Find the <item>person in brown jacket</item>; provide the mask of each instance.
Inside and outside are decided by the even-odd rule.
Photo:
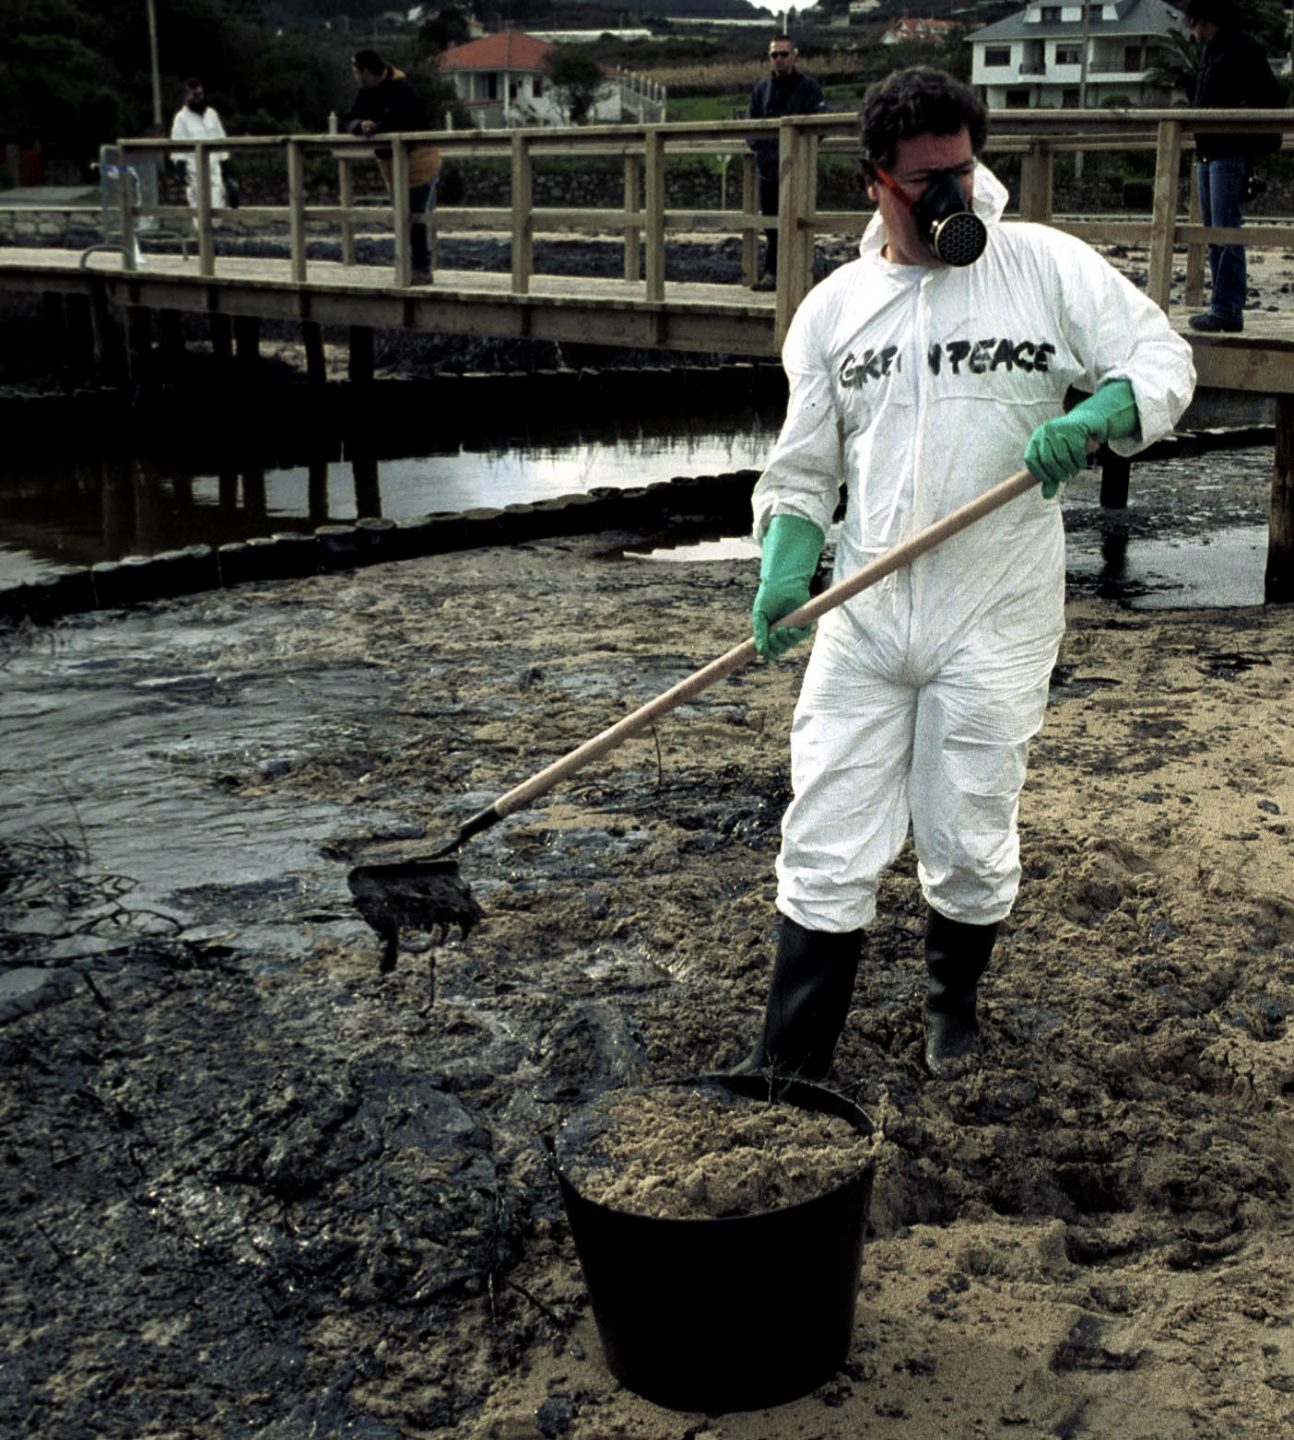
[[[360,50],[352,58],[352,70],[359,89],[343,123],[351,134],[368,137],[403,132],[417,132],[429,129],[423,101],[405,73],[389,65],[374,50]],[[441,166],[440,150],[428,143],[411,146],[409,157],[409,202],[411,222],[412,284],[430,284],[432,280],[429,239],[424,216],[434,208],[436,186]],[[391,149],[377,150],[378,165],[388,190],[392,188]]]

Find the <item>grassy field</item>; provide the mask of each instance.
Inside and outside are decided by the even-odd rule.
[[[745,90],[734,90],[718,95],[695,95],[669,99],[667,110],[668,121],[690,122],[739,119],[745,117],[750,90],[748,86]],[[859,85],[845,84],[823,87],[829,110],[834,112],[853,113],[857,108],[860,97]]]

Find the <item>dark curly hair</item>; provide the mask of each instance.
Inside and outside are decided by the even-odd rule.
[[[973,153],[978,157],[987,141],[988,111],[971,88],[942,71],[929,67],[915,67],[894,72],[871,86],[864,95],[859,111],[859,127],[862,152],[858,172],[864,184],[874,181],[877,166],[888,170],[894,162],[899,142],[922,134],[955,135],[964,127],[969,132]]]

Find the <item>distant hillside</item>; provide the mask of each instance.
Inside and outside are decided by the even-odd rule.
[[[425,9],[431,16],[442,8],[474,9],[487,24],[493,25],[496,18],[519,29],[530,25],[578,24],[589,11],[598,12],[600,21],[612,28],[633,24],[643,17],[709,17],[748,20],[770,18],[768,12],[749,4],[747,0],[638,0],[630,7],[616,5],[613,0],[494,0],[475,7],[465,2],[454,6],[453,0],[430,0]],[[348,20],[353,28],[406,6],[393,6],[389,0],[266,0],[262,7],[269,20],[308,24]]]

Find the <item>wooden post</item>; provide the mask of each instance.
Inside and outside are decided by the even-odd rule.
[[[158,347],[164,365],[168,371],[181,362],[185,354],[185,345],[180,312],[172,309],[165,309],[158,312]]]
[[[374,356],[374,333],[372,328],[364,326],[350,326],[349,362],[349,378],[352,383],[363,384],[373,381],[375,371]]]
[[[306,355],[307,369],[307,380],[310,385],[324,385],[327,379],[326,358],[321,323],[314,321],[302,321],[302,340]]]
[[[1034,140],[1021,160],[1020,216],[1023,221],[1049,224],[1052,218],[1054,163],[1054,154],[1046,140]]]
[[[219,366],[226,367],[231,363],[233,356],[233,332],[231,318],[225,314],[215,313],[210,316],[209,329],[213,355]]]
[[[250,466],[242,472],[242,495],[244,512],[250,519],[265,520],[268,511],[265,469],[257,466]]]
[[[646,299],[649,303],[663,301],[665,296],[665,212],[666,206],[665,163],[665,137],[659,126],[651,126],[645,131],[645,201],[646,223],[645,229],[646,257],[645,261]]]
[[[784,118],[779,127],[779,235],[776,303],[776,344],[781,347],[795,312],[812,287],[815,239],[811,219],[816,210],[818,139],[790,119]]]
[[[307,277],[305,208],[306,198],[304,152],[300,142],[289,140],[286,153],[288,189],[290,247],[290,271],[293,284],[303,284]]]
[[[54,324],[43,332],[52,342],[52,357],[61,360],[78,380],[95,376],[95,348],[94,325],[90,304],[86,295],[72,293],[65,296],[49,294],[45,297],[47,315],[55,317]]]
[[[378,518],[382,516],[382,508],[378,460],[375,456],[362,449],[351,456],[356,516],[362,518]]]
[[[624,207],[627,213],[641,215],[643,184],[643,157],[635,153],[627,153],[624,158]],[[626,281],[637,282],[640,277],[642,262],[642,231],[639,223],[626,223],[624,234],[624,277]]]
[[[528,295],[533,271],[533,163],[526,137],[519,133],[514,133],[511,140],[511,279],[512,293],[516,295]]]
[[[352,212],[355,199],[353,169],[353,161],[348,157],[338,157],[339,203],[345,212],[341,225],[341,258],[343,265],[353,266],[356,262],[355,231],[355,220]]]
[[[412,272],[411,224],[409,198],[409,151],[407,143],[402,136],[395,136],[392,143],[391,170],[395,262],[394,283],[398,286],[407,288],[410,284]]]
[[[1275,400],[1275,451],[1269,524],[1269,544],[1265,577],[1264,597],[1268,603],[1294,603],[1294,394],[1281,394]]]
[[[1179,120],[1163,120],[1159,122],[1152,212],[1147,293],[1153,301],[1166,311],[1169,305],[1182,147],[1182,128]]]
[[[126,369],[120,336],[113,323],[104,283],[100,277],[94,277],[90,283],[90,312],[94,368],[99,383],[112,385],[120,382]]]
[[[137,271],[136,254],[137,245],[135,208],[136,202],[134,175],[128,167],[129,159],[125,146],[118,143],[118,153],[120,169],[119,184],[119,219],[123,257],[123,269],[128,272]]]
[[[1192,242],[1187,248],[1185,295],[1186,304],[1193,308],[1202,305],[1206,246],[1198,242]],[[1198,166],[1193,163],[1189,166],[1191,178],[1189,191],[1190,199],[1188,217],[1190,225],[1200,225],[1202,214],[1198,180]]]
[[[255,366],[259,358],[260,318],[255,316],[236,316],[233,321],[235,358],[241,369],[248,370]]]
[[[150,379],[150,365],[152,349],[152,315],[147,307],[128,303],[124,308],[125,348],[128,387],[135,398],[146,388]]]
[[[326,458],[318,456],[310,459],[308,467],[307,496],[308,515],[312,525],[316,526],[328,523],[329,517],[328,490],[328,462]]]
[[[741,283],[745,286],[752,286],[758,275],[758,268],[760,237],[756,227],[744,227],[741,236]],[[752,218],[758,215],[758,190],[755,153],[749,150],[742,158],[742,215],[746,218]]]
[[[196,194],[196,222],[198,233],[199,274],[206,279],[215,275],[215,256],[210,177],[210,153],[209,142],[195,141],[194,159]]]

